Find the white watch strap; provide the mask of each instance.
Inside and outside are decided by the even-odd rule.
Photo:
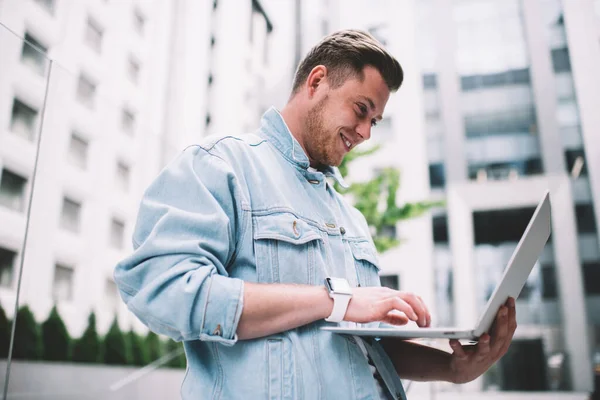
[[[342,322],[347,310],[349,302],[352,296],[343,294],[333,294],[332,296],[334,304],[331,315],[327,318],[325,320],[329,322]]]

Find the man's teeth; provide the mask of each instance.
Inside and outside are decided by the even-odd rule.
[[[352,143],[348,140],[342,135],[342,139],[343,139],[348,148],[351,148],[352,147]]]

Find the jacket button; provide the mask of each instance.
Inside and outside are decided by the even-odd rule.
[[[309,183],[314,184],[316,185],[320,183],[320,181],[318,180],[309,180]]]
[[[344,227],[340,227],[340,232],[343,236],[346,232],[346,231]]]
[[[335,224],[329,223],[324,224],[329,228],[335,228],[336,226]]]

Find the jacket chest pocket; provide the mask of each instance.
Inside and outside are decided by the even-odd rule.
[[[376,250],[373,244],[370,241],[366,240],[350,240],[349,243],[354,260],[358,281],[361,287],[381,286],[379,275],[380,268]]]
[[[289,213],[279,213],[253,217],[254,245],[258,282],[267,283],[283,283],[316,284],[316,267],[321,261],[322,238],[319,231],[313,226]]]

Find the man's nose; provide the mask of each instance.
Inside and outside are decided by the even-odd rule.
[[[361,137],[361,141],[365,141],[370,139],[371,135],[371,123],[369,122],[363,122],[358,125],[356,129],[357,134]]]

